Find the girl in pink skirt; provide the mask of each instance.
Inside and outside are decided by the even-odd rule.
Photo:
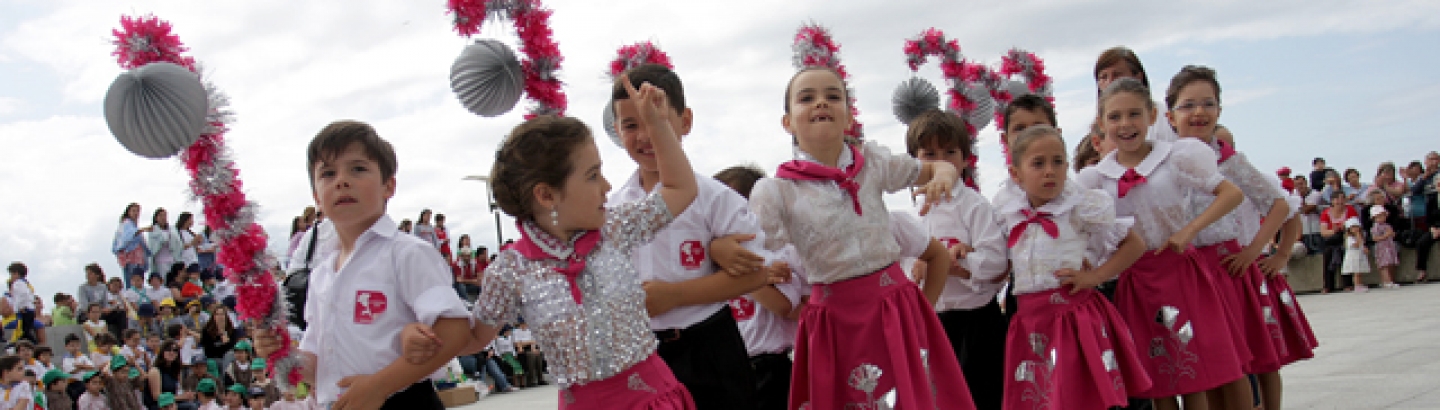
[[[1147,87],[1134,79],[1121,79],[1111,84],[1101,96],[1098,121],[1108,140],[1114,140],[1117,148],[1095,166],[1081,171],[1076,181],[1084,188],[1104,190],[1116,198],[1117,215],[1135,218],[1134,229],[1150,248],[1133,266],[1119,276],[1114,304],[1128,324],[1135,344],[1145,350],[1142,361],[1154,386],[1136,396],[1156,399],[1158,409],[1177,409],[1176,396],[1182,396],[1187,410],[1211,408],[1204,392],[1243,378],[1242,365],[1250,359],[1248,353],[1238,348],[1217,287],[1192,244],[1198,233],[1238,206],[1244,195],[1218,172],[1215,151],[1199,141],[1185,138],[1174,142],[1146,141],[1146,131],[1155,118],[1156,109]],[[1191,210],[1191,196],[1197,192],[1208,193],[1216,197],[1198,217]]]
[[[1152,384],[1139,358],[1145,353],[1135,348],[1129,330],[1118,312],[1094,287],[1118,275],[1145,252],[1143,240],[1130,229],[1134,222],[1129,218],[1116,218],[1114,199],[1102,190],[1085,189],[1068,182],[1065,146],[1058,130],[1045,124],[1028,128],[1010,143],[1010,174],[1013,181],[997,199],[995,208],[1002,226],[1008,232],[1014,292],[1019,304],[1009,330],[1006,350],[1005,409],[1102,409],[1127,405],[1127,398],[1149,390]],[[1086,259],[1099,264],[1095,269],[1086,268]]]
[[[1274,308],[1261,293],[1264,276],[1255,262],[1288,218],[1291,206],[1278,180],[1254,167],[1243,153],[1236,151],[1230,136],[1218,137],[1222,129],[1217,122],[1221,112],[1220,85],[1213,69],[1197,66],[1185,66],[1173,77],[1166,93],[1167,115],[1170,124],[1181,138],[1201,141],[1217,152],[1219,172],[1245,195],[1242,204],[1202,231],[1195,237],[1195,243],[1225,302],[1224,306],[1238,339],[1237,344],[1250,351],[1251,359],[1243,366],[1246,373],[1277,381],[1281,362],[1279,351],[1282,345],[1278,323],[1274,318]],[[1211,403],[1224,403],[1229,407],[1244,407],[1252,403],[1251,383],[1242,379],[1212,392]],[[1203,192],[1198,192],[1191,196],[1193,214],[1197,217],[1215,197]],[[1278,395],[1278,385],[1274,388],[1270,395]]]
[[[845,85],[833,68],[806,68],[792,77],[785,94],[784,128],[794,137],[798,159],[781,165],[776,178],[761,179],[752,190],[751,207],[762,223],[766,249],[777,250],[793,244],[803,260],[813,292],[797,328],[790,409],[896,408],[911,409],[974,409],[972,401],[952,349],[930,302],[897,265],[901,251],[890,230],[890,217],[881,196],[915,185],[931,204],[948,197],[959,173],[948,162],[922,162],[903,154],[894,154],[875,143],[849,143],[844,133],[854,121]],[[936,262],[948,267],[954,261],[946,254]]]
[[[1374,256],[1381,278],[1381,288],[1400,288],[1393,280],[1393,273],[1398,263],[1398,251],[1395,239],[1395,230],[1387,223],[1388,213],[1383,205],[1374,205],[1370,209],[1372,223],[1371,232],[1371,237],[1374,242]]]

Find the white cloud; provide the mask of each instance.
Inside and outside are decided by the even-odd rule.
[[[143,161],[119,148],[98,116],[99,100],[119,70],[110,54],[109,33],[122,14],[153,13],[170,21],[214,82],[231,96],[238,119],[228,137],[250,196],[262,205],[260,219],[280,249],[291,217],[310,202],[304,171],[304,147],[317,130],[334,119],[353,118],[372,122],[400,153],[400,190],[389,209],[396,219],[412,218],[425,206],[449,215],[455,234],[471,233],[479,243],[493,242],[494,220],[485,210],[484,186],[459,178],[488,172],[496,142],[520,119],[520,112],[486,120],[464,112],[448,89],[448,67],[465,43],[450,30],[442,2],[256,0],[239,2],[138,1],[131,4],[79,0],[26,3],[39,11],[25,20],[0,22],[0,74],[19,71],[16,65],[43,66],[58,86],[43,95],[14,95],[0,101],[0,145],[12,155],[0,167],[7,191],[24,194],[0,206],[0,247],[8,258],[31,262],[41,294],[73,290],[85,262],[97,261],[116,270],[105,247],[120,209],[131,201],[178,210],[199,210],[186,199],[184,170],[174,161]],[[903,128],[891,117],[888,96],[896,83],[910,75],[901,54],[902,41],[934,25],[960,41],[966,55],[994,64],[1008,47],[1021,46],[1042,55],[1056,80],[1061,123],[1077,141],[1094,109],[1090,73],[1095,55],[1104,48],[1125,43],[1140,52],[1194,48],[1198,60],[1226,51],[1212,46],[1226,41],[1298,38],[1322,34],[1430,30],[1440,26],[1440,2],[1400,2],[1314,1],[1181,3],[1113,1],[1018,1],[960,5],[940,1],[644,2],[554,1],[553,30],[566,59],[562,73],[571,100],[570,113],[597,127],[609,86],[603,74],[616,46],[652,39],[670,53],[684,79],[697,122],[685,144],[697,171],[706,174],[747,161],[768,169],[792,157],[788,135],[778,126],[783,85],[791,73],[789,44],[798,23],[813,19],[832,28],[853,78],[868,135],[899,150]],[[989,192],[1005,176],[993,128],[980,136],[982,178]],[[627,156],[600,136],[606,175],[617,185],[634,169]],[[1277,85],[1228,95],[1236,103],[1284,90]],[[491,22],[484,34],[515,42],[510,24]],[[921,72],[938,82],[933,66]],[[36,106],[38,101],[55,101],[57,106]],[[898,196],[891,205],[909,203]]]

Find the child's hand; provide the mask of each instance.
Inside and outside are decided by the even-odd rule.
[[[1182,253],[1190,247],[1196,234],[1188,229],[1182,229],[1169,238],[1160,247],[1155,250],[1154,254],[1158,255],[1168,249],[1173,250],[1177,253]]]
[[[919,212],[919,215],[923,216],[927,215],[931,207],[943,201],[951,198],[952,191],[957,175],[953,167],[946,163],[936,163],[934,173],[929,182],[916,191],[912,196],[925,196],[925,202]]]
[[[709,246],[712,259],[718,266],[731,276],[740,276],[744,274],[759,271],[763,266],[764,259],[745,248],[740,244],[755,239],[756,235],[750,234],[736,234],[722,237],[712,240]]]
[[[1262,259],[1259,264],[1259,267],[1263,273],[1265,273],[1267,277],[1272,277],[1279,273],[1280,269],[1284,268],[1288,262],[1288,257],[1282,257],[1282,255],[1272,255]]]
[[[1072,288],[1070,292],[1072,295],[1086,289],[1092,289],[1103,283],[1105,279],[1100,277],[1099,272],[1092,270],[1084,270],[1063,269],[1056,271],[1055,276],[1061,279],[1062,286],[1068,285]]]
[[[421,365],[436,355],[443,342],[433,331],[431,327],[422,323],[412,323],[404,328],[401,335],[402,347],[402,355],[410,364]]]
[[[275,351],[280,350],[282,342],[279,336],[276,335],[273,329],[257,329],[252,335],[255,351],[258,357],[264,357],[268,358]]]
[[[673,284],[662,281],[647,281],[642,283],[642,288],[646,294],[646,309],[651,318],[668,312],[678,306],[678,296],[674,294],[675,292]]]
[[[1222,264],[1226,265],[1227,269],[1232,276],[1237,277],[1243,277],[1248,267],[1252,265],[1259,256],[1259,250],[1251,251],[1250,247],[1247,247],[1239,253],[1228,255],[1222,259]]]
[[[948,250],[950,251],[952,258],[956,260],[958,266],[958,261],[967,257],[969,253],[973,252],[974,248],[967,244],[962,242],[958,242],[954,245],[950,246]]]
[[[384,403],[392,392],[388,392],[376,385],[373,375],[356,375],[343,378],[336,385],[347,389],[332,406],[330,410],[378,410]]]
[[[661,89],[647,82],[642,84],[638,90],[632,85],[628,75],[622,75],[620,81],[624,84],[630,99],[636,106],[640,119],[648,127],[663,126],[670,127],[666,113],[669,108],[667,104],[666,93]]]
[[[792,271],[788,263],[781,261],[773,263],[764,269],[767,278],[766,285],[774,285],[789,282],[791,279]]]

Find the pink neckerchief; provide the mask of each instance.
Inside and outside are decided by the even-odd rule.
[[[854,179],[864,166],[864,158],[860,151],[852,145],[847,145],[853,157],[853,163],[843,171],[837,168],[829,167],[815,162],[798,160],[789,161],[780,165],[775,176],[785,179],[808,181],[835,181],[839,187],[850,195],[857,215],[863,215],[860,200],[858,196],[859,183]]]
[[[1223,163],[1235,155],[1237,152],[1234,147],[1224,141],[1225,140],[1215,139],[1218,146],[1218,151],[1219,157],[1217,163]]]
[[[567,256],[558,256],[541,246],[533,240],[529,231],[531,229],[539,230],[539,227],[526,227],[527,222],[516,222],[522,237],[521,240],[514,242],[512,248],[528,259],[541,261],[546,260],[558,260],[566,265],[562,268],[554,268],[555,271],[564,275],[569,285],[572,297],[577,304],[583,303],[583,297],[577,281],[578,276],[586,267],[586,258],[599,242],[601,235],[597,230],[591,230],[582,232],[572,239],[574,248]]]
[[[1046,233],[1053,238],[1058,238],[1059,234],[1058,226],[1054,221],[1050,219],[1052,215],[1047,212],[1039,212],[1021,208],[1020,213],[1027,218],[1012,228],[1009,234],[1008,247],[1012,248],[1017,245],[1022,235],[1031,224],[1039,224],[1044,231]]]
[[[1146,182],[1145,176],[1139,174],[1134,168],[1130,168],[1120,177],[1117,184],[1119,197],[1123,198],[1127,196],[1130,190]]]

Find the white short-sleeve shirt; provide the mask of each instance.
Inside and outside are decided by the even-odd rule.
[[[762,306],[749,293],[728,301],[745,344],[748,356],[785,353],[793,347],[798,324],[797,321],[782,317]],[[803,296],[808,294],[808,285],[804,282],[803,265],[793,247],[786,247],[777,253],[777,258],[788,263],[792,270],[791,281],[773,286],[790,302],[792,309],[801,304]]]
[[[348,260],[336,270],[339,248],[338,235],[322,235],[323,242],[317,244],[314,270],[311,274],[306,313],[310,326],[300,344],[300,349],[318,357],[315,390],[320,403],[334,403],[343,392],[336,384],[346,376],[375,373],[400,358],[400,333],[406,325],[416,322],[433,325],[439,318],[469,318],[469,313],[451,286],[452,275],[448,265],[430,244],[410,235],[399,235],[397,227],[388,216],[383,216],[356,239],[355,248]],[[324,229],[334,229],[332,225],[326,224]]]
[[[694,201],[667,226],[659,231],[649,243],[638,248],[632,255],[642,281],[682,282],[710,275],[716,271],[718,265],[712,260],[708,247],[712,239],[734,234],[757,234],[757,239],[742,244],[746,249],[770,260],[770,253],[763,248],[763,239],[758,220],[750,211],[746,199],[730,188],[710,177],[696,174],[698,192]],[[683,329],[705,320],[725,306],[725,301],[710,304],[681,306],[650,319],[652,330]],[[638,171],[609,197],[608,207],[644,199],[649,193],[641,187]]]
[[[950,276],[936,307],[937,311],[978,309],[994,301],[1003,284],[994,282],[1005,273],[1009,261],[1004,237],[991,204],[977,192],[966,187],[958,186],[953,190],[953,197],[932,207],[927,215],[922,217],[929,237],[939,240],[946,248],[962,242],[975,250],[956,262],[971,273],[971,279]]]

